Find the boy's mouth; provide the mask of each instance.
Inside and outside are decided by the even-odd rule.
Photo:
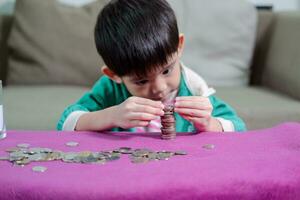
[[[161,96],[156,96],[151,98],[152,100],[157,101],[163,101],[168,97],[165,97],[169,95],[159,95]]]
[[[155,101],[160,101],[164,102],[167,101],[172,100],[176,97],[177,91],[177,90],[169,92],[165,95],[163,95],[156,97],[152,97],[151,99]]]
[[[157,97],[159,98],[151,98],[152,100],[157,101],[163,101],[164,98]]]

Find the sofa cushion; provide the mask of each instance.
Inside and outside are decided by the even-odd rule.
[[[61,114],[66,107],[73,103],[89,89],[85,87],[65,86],[8,86],[4,88],[3,93],[4,117],[9,130],[15,129],[22,130],[55,130],[57,122]],[[245,120],[248,129],[252,130],[255,129],[267,128],[283,122],[292,121],[296,121],[300,122],[300,102],[265,88],[259,87],[224,87],[215,89],[217,90],[216,96],[219,97],[232,106],[237,112],[241,118]]]
[[[9,59],[8,80],[8,84],[64,84],[91,85],[101,76],[100,68],[103,64],[102,59],[98,55],[94,43],[93,29],[99,12],[105,4],[106,0],[99,0],[81,7],[72,7],[53,0],[28,0],[24,1],[20,0],[16,2],[15,13],[15,20],[13,25],[11,34],[8,41],[11,52]]]
[[[299,54],[300,48],[300,42],[299,38],[300,34],[300,12],[280,12],[275,14],[275,23],[273,29],[272,35],[270,38],[270,42],[269,51],[267,52],[265,64],[262,79],[262,83],[267,86],[273,89],[289,95],[300,100],[300,58]]]
[[[232,106],[246,123],[248,129],[255,129],[268,128],[280,123],[290,121],[295,121],[300,122],[300,102],[293,99],[287,96],[277,93],[272,90],[266,88],[260,87],[229,87],[227,88],[217,88],[217,92],[216,95],[221,98]]]
[[[253,57],[252,61],[251,72],[251,77],[250,84],[253,85],[261,85],[262,73],[263,72],[266,58],[266,54],[267,54],[271,36],[273,31],[274,19],[274,12],[272,11],[267,10],[262,10],[258,12],[258,21],[257,30],[256,43]]]
[[[7,129],[12,130],[56,130],[56,125],[64,109],[68,106],[73,103],[83,95],[88,89],[88,88],[77,86],[79,87],[73,86],[8,86],[4,88],[3,92],[3,96],[4,118],[6,123]]]
[[[0,79],[3,80],[3,84],[4,86],[6,82],[7,72],[7,58],[8,54],[7,39],[9,35],[11,28],[13,17],[8,15],[1,15],[0,18],[0,59]]]
[[[257,12],[252,3],[248,1],[244,0],[208,1],[210,0],[169,0],[177,15],[180,31],[184,33],[186,37],[186,41],[185,50],[183,54],[183,60],[186,65],[192,68],[202,76],[210,84],[216,86],[236,86],[247,85],[249,81],[249,67],[255,41],[256,31]]]

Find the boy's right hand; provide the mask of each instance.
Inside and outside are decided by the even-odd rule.
[[[114,126],[116,127],[120,127],[124,129],[126,129],[136,127],[144,127],[148,125],[150,121],[155,119],[160,116],[164,115],[164,110],[163,112],[164,105],[159,101],[154,101],[149,99],[138,97],[131,97],[127,99],[127,100],[120,104],[116,106],[115,107],[113,114]]]

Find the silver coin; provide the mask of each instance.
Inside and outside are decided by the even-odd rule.
[[[157,159],[160,160],[167,160],[172,157],[173,153],[171,152],[164,151],[162,152],[157,152]]]
[[[187,152],[180,150],[181,151],[176,151],[174,152],[176,156],[177,155],[187,155]]]
[[[17,165],[24,166],[30,163],[31,161],[29,159],[25,158],[25,159],[15,161],[14,164]]]
[[[215,145],[213,144],[206,144],[202,146],[203,148],[208,149],[214,149],[215,147]]]
[[[30,153],[31,154],[41,153],[43,150],[43,148],[39,147],[34,147],[32,148],[31,148],[28,150]]]
[[[66,145],[67,146],[71,147],[75,147],[79,145],[79,143],[78,142],[70,141],[71,142],[67,142]]]
[[[71,162],[69,161],[74,160],[77,155],[77,153],[73,152],[68,152],[64,154],[63,157],[63,161],[67,162]]]
[[[149,159],[144,157],[133,157],[131,160],[131,162],[137,164],[141,163],[145,163],[149,162]]]
[[[8,160],[11,159],[7,156],[0,156],[0,161],[3,160]]]
[[[6,149],[6,152],[15,152],[19,151],[19,148],[15,147],[10,148]]]
[[[102,160],[98,160],[98,161],[94,163],[97,164],[102,165],[106,164],[106,160],[104,159],[100,159]]]
[[[20,143],[22,144],[18,144],[17,147],[22,148],[29,148],[30,146],[30,144],[24,143]]]
[[[129,154],[133,153],[133,150],[129,147],[121,147],[117,150],[121,153],[124,154]]]
[[[40,166],[35,166],[31,169],[35,172],[44,172],[48,169],[46,167]]]
[[[51,153],[53,150],[49,148],[40,148],[40,152],[45,153]]]

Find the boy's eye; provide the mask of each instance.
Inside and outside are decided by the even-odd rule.
[[[164,70],[162,74],[165,75],[167,75],[171,73],[172,69],[170,68],[166,69],[165,72]]]
[[[144,85],[149,82],[147,81],[149,80],[143,80],[135,82],[136,85]]]

